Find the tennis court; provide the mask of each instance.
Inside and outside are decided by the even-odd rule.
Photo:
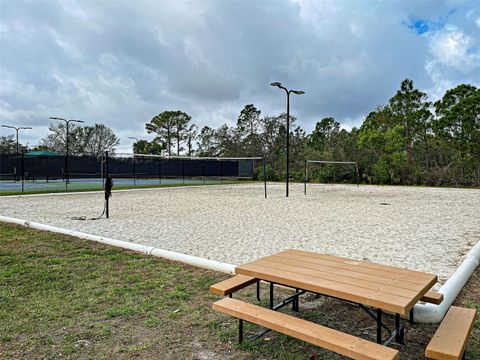
[[[23,192],[55,192],[69,190],[67,191],[84,190],[102,190],[104,181],[100,178],[94,178],[90,179],[70,179],[67,185],[66,181],[58,180],[48,180],[24,181],[23,186],[21,181],[0,181],[0,193],[21,193],[23,188]],[[114,178],[114,184],[115,188],[141,187],[150,187],[174,185],[191,185],[214,184],[219,184],[232,181],[227,179],[217,179],[199,178],[195,179],[189,178],[185,179],[179,178],[145,179]]]

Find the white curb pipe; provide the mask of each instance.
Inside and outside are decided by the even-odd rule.
[[[94,235],[29,221],[2,216],[0,214],[0,221],[16,224],[31,228],[63,234],[94,241],[142,253],[185,263],[191,265],[204,268],[231,274],[235,274],[235,265],[224,263],[202,258],[143,245]],[[437,323],[441,321],[453,302],[467,282],[471,275],[480,264],[480,242],[478,242],[469,252],[463,262],[440,289],[439,292],[444,295],[444,299],[440,305],[428,304],[417,304],[414,308],[414,321],[418,323]]]
[[[52,226],[29,221],[25,220],[12,218],[0,215],[0,221],[16,224],[35,229],[47,231],[76,237],[126,249],[133,251],[164,258],[171,260],[180,262],[199,267],[226,273],[234,274],[235,266],[233,265],[203,258],[193,256],[180,253],[134,243],[99,236]]]
[[[462,263],[450,277],[444,285],[440,288],[438,292],[443,294],[444,298],[441,304],[437,305],[428,303],[424,304],[418,304],[414,306],[414,321],[417,323],[439,323],[444,317],[446,313],[474,271],[480,264],[480,242],[478,242],[469,252]]]

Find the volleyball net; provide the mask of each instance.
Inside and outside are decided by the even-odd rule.
[[[108,175],[114,179],[116,188],[122,187],[141,186],[212,184],[221,184],[253,180],[260,180],[265,178],[265,166],[263,157],[196,157],[122,153],[113,154],[105,153],[99,156],[32,155],[28,153],[2,157],[2,162],[0,170],[0,192],[48,191],[84,189],[103,189],[106,177],[106,163],[108,163]]]

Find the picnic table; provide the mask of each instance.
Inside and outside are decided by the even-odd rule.
[[[243,322],[247,321],[265,328],[254,340],[273,330],[355,359],[370,360],[399,360],[399,351],[386,346],[394,339],[398,343],[404,343],[404,327],[400,320],[402,316],[410,315],[409,320],[413,322],[413,306],[420,301],[439,305],[443,300],[443,294],[428,290],[437,282],[437,275],[407,269],[299,250],[286,250],[235,268],[236,276],[225,280],[211,286],[210,291],[217,295],[230,297],[215,302],[212,306],[216,311],[239,318],[239,342],[243,342]],[[375,343],[337,330],[277,311],[291,302],[293,311],[299,311],[299,297],[308,292],[338,299],[356,304],[375,320],[377,325],[377,342]],[[434,359],[460,359],[465,357],[465,350],[477,316],[476,310],[451,306],[425,351],[426,357]],[[233,293],[249,285],[257,283],[257,299],[260,300],[260,284],[262,280],[270,284],[270,298],[269,309],[231,298]],[[293,288],[295,292],[274,306],[274,284]],[[395,327],[392,331],[381,318],[384,312],[395,313]],[[384,342],[382,335],[383,328],[388,332],[388,336]]]
[[[355,260],[323,254],[298,250],[286,250],[237,267],[235,273],[270,282],[270,309],[276,310],[292,301],[294,310],[298,310],[298,297],[305,292],[310,292],[357,304],[375,320],[377,325],[377,343],[386,345],[394,339],[401,344],[404,340],[404,327],[400,320],[401,316],[413,315],[413,307],[432,287],[437,281],[437,275],[364,261]],[[295,294],[278,306],[273,305],[273,284],[278,284],[296,289]],[[395,328],[391,331],[381,319],[384,312],[395,313]],[[388,330],[388,338],[383,342],[382,329]]]

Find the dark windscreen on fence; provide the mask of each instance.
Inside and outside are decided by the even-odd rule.
[[[150,186],[184,184],[208,184],[229,182],[244,179],[251,179],[256,178],[254,162],[260,158],[247,158],[237,159],[172,157],[150,156],[127,154],[110,155],[107,162],[105,156],[80,156],[72,155],[66,156],[50,152],[28,152],[19,155],[13,154],[0,154],[0,193],[32,192],[39,191],[88,190],[103,189],[106,172],[114,179],[115,188],[135,186]]]
[[[176,158],[146,157],[141,156],[129,157],[120,157],[117,156],[109,158],[109,173],[114,177],[119,177],[123,176],[127,177],[146,178],[152,178],[163,177],[167,178],[176,177],[227,177],[235,178],[240,177],[239,164],[239,160],[227,160],[184,158],[186,159]],[[248,174],[244,173],[245,177],[253,177],[253,171]]]
[[[16,177],[16,169],[14,161],[15,154],[0,154],[0,181],[15,181]]]

